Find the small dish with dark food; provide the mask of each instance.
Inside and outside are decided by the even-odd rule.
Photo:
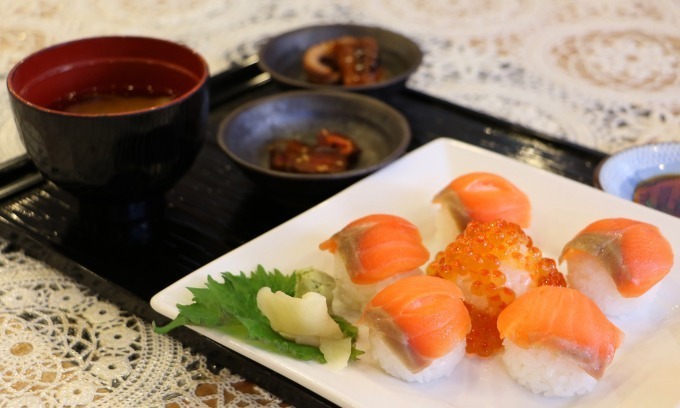
[[[661,142],[635,146],[624,149],[604,159],[597,167],[595,171],[595,185],[604,191],[675,216],[680,218],[680,142]]]
[[[354,93],[307,90],[287,92],[255,100],[240,107],[224,118],[219,127],[217,137],[218,143],[228,156],[254,181],[270,193],[283,201],[304,202],[326,198],[398,158],[407,148],[411,139],[410,127],[403,115],[388,105],[372,97]]]
[[[277,81],[288,86],[303,88],[327,88],[354,91],[371,91],[394,87],[402,86],[422,62],[423,55],[417,44],[401,34],[378,27],[344,24],[305,27],[271,38],[259,51],[259,66]]]
[[[351,137],[323,128],[316,134],[316,139],[312,144],[296,138],[281,139],[273,141],[269,147],[269,165],[272,170],[306,174],[326,174],[344,172],[350,170],[358,160],[361,150]]]

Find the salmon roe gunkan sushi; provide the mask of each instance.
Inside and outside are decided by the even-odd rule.
[[[427,274],[454,281],[464,293],[465,304],[469,311],[472,322],[472,329],[467,338],[466,353],[482,356],[489,356],[501,349],[502,344],[497,327],[497,317],[502,310],[530,288],[547,285],[554,286],[566,286],[566,279],[557,269],[556,262],[552,259],[543,257],[542,251],[533,245],[532,239],[527,235],[518,224],[502,220],[483,222],[472,220],[458,237],[443,250],[439,252],[434,260],[427,268]]]

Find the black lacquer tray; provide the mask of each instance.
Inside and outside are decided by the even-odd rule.
[[[26,172],[17,174],[16,181],[23,190],[3,198],[0,204],[0,235],[34,256],[58,268],[109,300],[147,320],[165,323],[167,319],[154,312],[147,302],[153,295],[198,268],[313,206],[316,202],[280,202],[247,178],[218,147],[215,136],[220,121],[232,110],[247,101],[288,90],[270,80],[254,63],[214,76],[210,83],[211,99],[210,128],[205,145],[191,170],[167,195],[167,206],[163,214],[151,222],[129,225],[85,226],[80,218],[77,200],[48,182],[40,182],[26,189]],[[603,153],[555,139],[551,137],[405,88],[374,94],[403,113],[411,126],[413,137],[410,150],[439,137],[449,137],[488,149],[591,186],[593,169],[605,157]],[[187,329],[178,329],[171,333],[196,351],[206,354],[213,365],[228,367],[292,404],[302,406],[331,406],[328,402],[289,380]],[[10,172],[2,180],[5,191],[14,191]]]

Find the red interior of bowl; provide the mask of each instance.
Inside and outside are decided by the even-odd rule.
[[[72,92],[77,92],[95,87],[128,86],[151,87],[162,89],[171,89],[176,97],[180,99],[202,85],[208,77],[208,67],[203,58],[191,50],[178,44],[158,39],[139,37],[97,37],[70,42],[47,48],[28,57],[16,65],[10,72],[8,79],[8,86],[11,93],[26,102],[47,110],[57,100]]]

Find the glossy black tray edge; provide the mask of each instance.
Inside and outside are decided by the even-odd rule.
[[[148,303],[126,289],[111,282],[71,260],[54,249],[35,239],[19,228],[0,220],[0,236],[10,244],[4,252],[20,251],[32,258],[42,262],[89,289],[98,296],[148,322],[168,322],[167,318],[153,310]],[[186,327],[181,327],[172,331],[169,335],[178,340],[192,351],[206,356],[211,371],[218,373],[222,368],[226,368],[265,389],[287,403],[301,407],[335,407],[335,405],[307,389],[285,377],[243,356]]]
[[[0,200],[4,199],[24,190],[34,186],[43,181],[42,177],[38,172],[33,163],[27,155],[22,155],[2,163],[0,170]]]

